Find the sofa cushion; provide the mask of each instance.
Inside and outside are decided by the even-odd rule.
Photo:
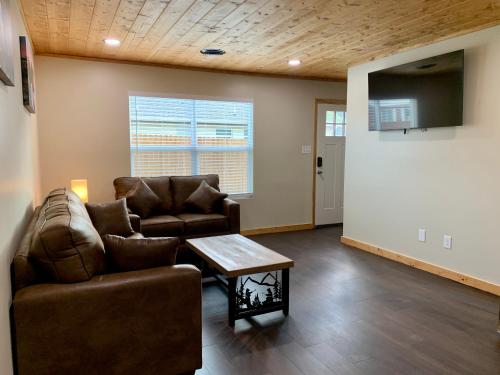
[[[166,176],[162,176],[158,177],[143,177],[142,179],[158,197],[162,201],[156,208],[155,213],[162,214],[167,214],[172,212],[172,197],[170,185],[170,177]],[[119,177],[114,180],[115,194],[116,200],[127,196],[130,190],[134,189],[140,177]]]
[[[124,198],[111,202],[92,204],[87,203],[86,206],[88,213],[95,228],[101,236],[108,234],[123,236],[127,236],[132,235],[133,231],[127,210],[126,202]]]
[[[41,207],[37,207],[34,212],[20,242],[20,244],[15,254],[12,262],[11,273],[14,291],[16,291],[30,285],[43,281],[43,274],[40,273],[34,263],[33,258],[30,254],[32,240],[40,212]]]
[[[160,215],[154,216],[141,220],[141,232],[147,237],[155,237],[176,236],[184,234],[184,222],[180,219],[176,217],[168,215]]]
[[[105,235],[103,239],[109,266],[111,270],[118,272],[132,271],[163,266],[171,266],[175,264],[177,249],[179,241],[176,237],[140,238],[125,238],[120,236],[110,235]]]
[[[218,175],[212,174],[207,175],[189,176],[176,176],[170,178],[171,184],[173,203],[173,209],[176,214],[191,210],[185,203],[188,198],[200,185],[201,181],[206,181],[213,189],[219,190],[219,180]]]
[[[212,187],[204,180],[200,184],[198,188],[188,197],[185,204],[190,207],[194,207],[198,211],[205,214],[209,214],[214,212],[214,208],[218,205],[220,206],[220,202],[226,198],[228,194],[220,192]]]
[[[210,233],[224,232],[229,230],[228,220],[224,215],[218,214],[185,213],[183,213],[176,216],[184,222],[184,231],[186,235],[190,235]]]
[[[35,265],[48,280],[65,283],[77,282],[89,280],[93,275],[103,273],[105,269],[105,260],[103,243],[97,231],[94,227],[83,203],[77,195],[63,187],[50,192],[41,207],[33,232],[30,253]]]

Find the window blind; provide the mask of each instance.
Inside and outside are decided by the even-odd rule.
[[[131,168],[132,176],[149,177],[167,175],[189,175],[215,173],[219,175],[221,191],[231,194],[244,194],[253,192],[253,103],[248,102],[186,99],[134,96],[129,96]]]

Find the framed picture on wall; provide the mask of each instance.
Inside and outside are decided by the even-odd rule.
[[[11,27],[11,18],[9,5],[9,0],[0,0],[0,80],[4,82],[5,85],[14,86],[14,78],[13,55]]]
[[[34,79],[33,56],[32,49],[28,38],[24,36],[19,36],[20,44],[21,66],[22,83],[23,103],[27,110],[31,112],[31,113],[35,113],[35,94]]]

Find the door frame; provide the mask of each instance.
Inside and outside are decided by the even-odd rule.
[[[317,153],[317,129],[318,109],[318,105],[321,104],[347,105],[346,99],[331,99],[315,98],[314,107],[313,137],[313,161],[312,159],[313,166],[313,170],[312,177],[313,181],[312,198],[312,224],[314,228],[316,225],[316,216],[315,218],[316,210],[316,177],[317,169],[316,165]]]

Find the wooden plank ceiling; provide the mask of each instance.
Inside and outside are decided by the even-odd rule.
[[[500,24],[500,0],[231,0],[21,0],[26,22],[37,54],[56,54],[120,60],[166,65],[332,79],[345,79],[348,65],[369,60],[409,48],[428,44],[435,41]],[[227,53],[223,57],[205,57],[198,52],[203,48],[223,48]],[[110,47],[103,44],[104,38],[117,38],[123,43],[118,47]],[[298,67],[288,67],[287,60],[298,57],[303,63]]]

